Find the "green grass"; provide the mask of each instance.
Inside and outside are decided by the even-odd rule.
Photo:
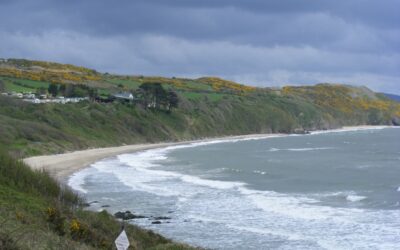
[[[119,85],[123,85],[125,88],[130,89],[134,89],[138,88],[141,83],[137,81],[130,79],[112,78],[106,78],[105,81],[112,84],[117,86]]]
[[[212,91],[212,87],[211,86],[200,82],[197,82],[194,80],[187,81],[189,80],[185,81],[182,82],[188,87],[187,88],[197,91]]]
[[[0,75],[0,80],[2,80],[5,84],[5,90],[8,92],[13,92],[11,91],[18,92],[36,92],[36,90],[40,88],[44,88],[47,89],[49,85],[49,83],[40,81],[35,81],[26,79],[22,79],[7,77],[1,77]]]
[[[8,80],[4,81],[5,85],[5,91],[8,92],[17,92],[21,93],[32,92],[34,91],[34,89],[25,87],[18,85],[11,81],[6,81]]]
[[[184,91],[186,92],[181,92],[182,95],[190,100],[208,100],[214,102],[221,100],[222,98],[230,96],[230,95],[218,93],[206,93],[190,92]]]
[[[35,89],[39,88],[43,88],[47,89],[49,85],[49,83],[40,81],[36,81],[25,79],[15,79],[14,81],[18,83],[27,87],[33,88]]]

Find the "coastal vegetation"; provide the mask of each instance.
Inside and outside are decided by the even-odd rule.
[[[23,163],[12,158],[2,149],[0,149],[0,249],[14,250],[21,249],[113,249],[113,244],[121,229],[121,223],[105,211],[98,213],[83,210],[83,200],[66,187],[60,185],[46,173],[41,171],[33,171]],[[131,249],[191,249],[189,246],[175,243],[151,231],[141,229],[133,225],[126,224],[125,228],[131,244]]]

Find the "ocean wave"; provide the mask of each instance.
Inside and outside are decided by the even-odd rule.
[[[261,191],[244,188],[239,188],[240,192],[253,202],[257,207],[268,213],[283,215],[294,219],[313,220],[321,220],[332,219],[333,214],[338,214],[342,210],[349,210],[349,208],[343,209],[326,206],[318,206],[313,204],[320,202],[314,198],[303,196],[297,196],[297,197],[272,191]],[[351,208],[350,210],[355,213],[362,213],[363,209]]]
[[[222,167],[224,168],[220,168],[220,170],[225,171],[235,172],[240,173],[238,172],[243,172],[243,170],[239,169],[232,168],[228,168]]]
[[[120,181],[126,186],[131,188],[136,191],[142,191],[163,196],[179,196],[182,194],[171,188],[163,187],[158,183],[163,182],[180,181],[194,185],[217,189],[232,189],[244,186],[246,183],[236,182],[227,182],[223,181],[206,179],[192,175],[188,175],[166,170],[161,170],[162,166],[158,161],[168,159],[166,155],[171,148],[166,149],[157,149],[140,152],[132,154],[126,154],[120,155],[114,159],[110,159],[93,164],[92,167],[93,168],[100,172],[113,174]]]
[[[190,183],[195,185],[204,186],[217,189],[234,189],[236,188],[245,186],[247,184],[240,182],[232,182],[224,181],[210,180],[197,177],[188,175],[182,175],[180,178],[182,181]]]
[[[81,193],[87,194],[86,193],[89,191],[83,187],[85,183],[85,179],[90,173],[90,169],[84,169],[83,171],[77,172],[70,176],[67,182],[67,185],[71,187],[73,189]]]
[[[330,133],[335,133],[350,132],[354,132],[372,130],[380,130],[388,128],[396,128],[398,127],[390,126],[368,126],[362,127],[364,126],[359,127],[355,126],[357,127],[349,127],[337,129],[327,130],[310,131],[310,135],[314,135]]]
[[[269,152],[286,151],[300,152],[304,151],[308,151],[323,150],[334,149],[331,147],[316,147],[312,148],[293,148],[283,149],[275,148],[271,148],[268,150]]]
[[[267,173],[265,171],[255,170],[252,172],[256,174],[266,175]]]
[[[347,197],[346,195],[346,200],[350,202],[358,202],[366,199],[367,198],[366,196],[354,195],[348,195]]]
[[[329,198],[327,199],[335,198],[339,198],[340,200],[344,200],[348,202],[358,202],[364,200],[368,198],[367,196],[363,196],[358,194],[354,191],[340,191],[336,192],[329,192],[312,194],[309,195],[318,199],[324,199]]]

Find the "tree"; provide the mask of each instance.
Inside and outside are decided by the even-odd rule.
[[[65,84],[61,84],[59,88],[59,93],[64,96],[65,96],[66,89],[66,85]]]
[[[67,84],[65,88],[64,95],[66,97],[73,97],[74,95],[74,85],[70,84],[68,84],[68,86]]]
[[[148,82],[140,85],[138,89],[135,92],[135,96],[142,101],[145,108],[154,108],[160,110],[166,110],[169,112],[174,108],[178,107],[179,99],[177,93],[171,90],[167,91],[163,88],[162,83],[148,83]]]
[[[97,96],[98,98],[98,90],[94,88],[89,88],[88,90],[88,94],[91,100],[94,100]]]
[[[41,87],[36,90],[36,94],[41,95],[47,94],[45,93],[47,92],[46,88],[42,87]]]
[[[49,95],[50,93],[53,97],[57,96],[59,89],[59,85],[54,83],[51,83],[48,88],[48,89]]]
[[[162,104],[164,103],[167,98],[167,93],[160,83],[144,83],[139,86],[139,92],[141,95],[142,100],[145,107],[146,108],[153,108],[160,109]]]
[[[5,85],[3,81],[1,79],[0,82],[0,90],[1,92],[5,91]]]
[[[168,92],[168,96],[167,94],[168,102],[168,111],[170,111],[174,108],[177,108],[179,103],[179,99],[177,93],[171,90],[169,91]]]

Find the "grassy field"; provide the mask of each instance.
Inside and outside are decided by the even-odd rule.
[[[40,81],[36,81],[27,79],[21,79],[9,77],[1,77],[0,75],[0,81],[2,81],[5,85],[5,91],[12,92],[20,92],[24,93],[29,92],[36,92],[38,88],[42,88],[47,89],[49,85],[49,83]]]

